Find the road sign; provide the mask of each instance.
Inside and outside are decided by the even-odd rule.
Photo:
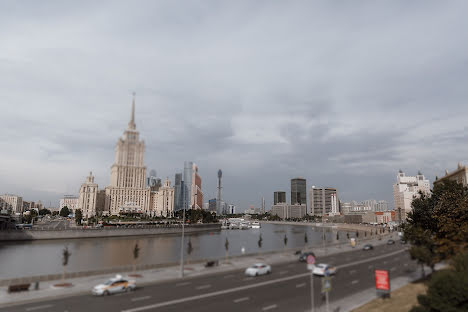
[[[376,289],[379,290],[390,291],[390,287],[389,274],[387,270],[375,270],[375,277]]]
[[[331,278],[329,277],[325,277],[323,278],[322,279],[322,293],[325,293],[331,291],[332,287],[331,282]]]
[[[307,263],[307,269],[311,271],[313,271],[315,267],[314,262],[315,264],[315,259],[314,255],[310,254],[309,254],[306,259]]]

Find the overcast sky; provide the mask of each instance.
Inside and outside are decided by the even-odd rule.
[[[400,168],[412,176],[420,170],[432,181],[446,169],[453,170],[459,162],[468,163],[468,26],[467,1],[183,1],[1,1],[0,10],[0,193],[15,193],[27,200],[41,200],[46,204],[58,205],[58,199],[65,194],[77,194],[89,171],[93,171],[101,189],[109,184],[115,144],[126,128],[130,117],[131,93],[136,92],[136,125],[146,144],[145,160],[148,170],[155,169],[160,177],[169,176],[173,183],[175,172],[182,172],[184,159],[198,163],[206,201],[215,196],[217,169],[223,169],[224,199],[244,209],[251,205],[260,206],[263,195],[269,207],[275,190],[290,191],[290,179],[299,175],[307,178],[307,185],[337,187],[341,201],[373,199],[386,200],[393,206],[392,185]]]

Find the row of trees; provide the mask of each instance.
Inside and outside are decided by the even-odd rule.
[[[412,209],[407,218],[407,222],[403,225],[404,238],[411,243],[410,254],[412,258],[418,261],[424,274],[424,265],[429,266],[433,272],[435,264],[445,260],[451,263],[450,269],[437,272],[432,274],[428,289],[427,294],[418,297],[419,306],[412,309],[413,312],[446,311],[468,311],[468,188],[453,181],[442,183],[436,184],[431,194],[427,195],[423,194],[412,202]]]

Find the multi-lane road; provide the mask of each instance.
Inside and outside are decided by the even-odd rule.
[[[273,271],[271,275],[256,277],[246,277],[241,270],[213,274],[145,285],[133,292],[104,297],[94,297],[89,294],[8,307],[0,310],[12,312],[49,311],[71,312],[76,311],[123,311],[127,312],[148,311],[244,311],[302,311],[310,310],[311,304],[310,276],[304,263],[288,262],[272,266]],[[398,242],[394,245],[381,245],[370,251],[356,250],[323,257],[317,261],[338,266],[338,272],[332,279],[332,289],[329,294],[330,303],[342,299],[374,286],[374,269],[389,269],[392,278],[409,275],[417,269],[417,264],[411,260],[405,247]],[[316,308],[324,305],[321,292],[321,281],[319,277],[314,277],[314,299]]]

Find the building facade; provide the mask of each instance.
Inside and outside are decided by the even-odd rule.
[[[0,199],[2,200],[3,204],[2,204],[5,210],[11,210],[12,213],[23,213],[23,198],[20,196],[15,195],[11,194],[3,194],[5,195],[0,195]]]
[[[272,205],[270,212],[271,215],[276,215],[282,219],[298,219],[302,218],[306,215],[307,209],[306,205],[292,205],[284,203],[278,203],[280,204]]]
[[[164,185],[160,187],[158,191],[154,192],[151,192],[151,206],[152,206],[150,210],[149,215],[160,217],[172,217],[174,214],[174,187],[171,187],[171,183],[169,179],[170,178],[166,178]]]
[[[401,215],[403,220],[406,219],[407,215],[412,209],[411,205],[414,198],[419,197],[419,192],[430,194],[430,184],[429,180],[425,178],[423,174],[420,172],[415,176],[406,176],[404,172],[400,170],[397,176],[397,182],[393,186],[394,204],[394,208],[397,213],[400,208],[401,210]]]
[[[195,164],[193,164],[192,174],[191,201],[191,208],[194,209],[202,209],[203,205],[202,179],[198,173],[198,166]]]
[[[96,215],[97,211],[96,207],[97,207],[98,184],[94,183],[94,177],[91,171],[86,179],[85,183],[82,184],[80,188],[77,206],[77,209],[80,209],[83,217],[88,218]]]
[[[286,192],[282,191],[278,191],[274,192],[274,202],[273,200],[274,205],[276,205],[282,203],[286,203]]]
[[[340,214],[339,207],[339,202],[336,188],[320,188],[312,186],[309,192],[310,205],[311,215],[336,215]]]
[[[298,204],[301,205],[307,205],[307,194],[306,183],[306,179],[299,177],[297,178],[291,179],[291,204],[294,205]]]
[[[463,166],[461,165],[463,164],[459,163],[456,170],[452,171],[453,172],[448,172],[448,170],[445,171],[445,175],[441,178],[436,178],[435,182],[434,180],[434,185],[436,185],[443,182],[448,180],[457,182],[458,183],[464,185],[462,186],[467,186],[468,184],[468,168],[467,166]]]
[[[61,200],[60,198],[59,209],[61,209],[65,207],[65,206],[74,213],[75,211],[78,207],[78,197],[74,195],[64,195],[64,196]]]

